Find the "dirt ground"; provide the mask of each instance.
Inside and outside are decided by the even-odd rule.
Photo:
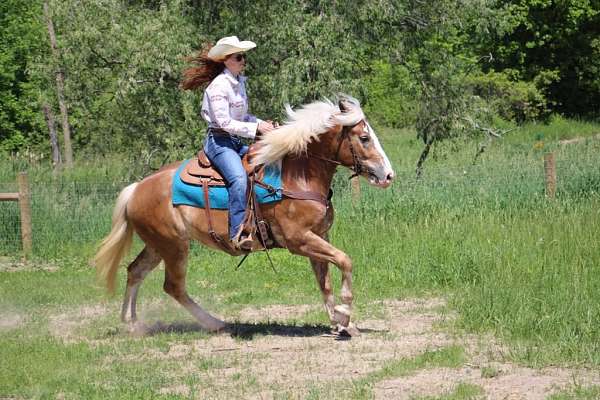
[[[457,368],[425,368],[401,377],[383,378],[372,382],[369,394],[377,399],[407,399],[429,396],[441,396],[451,393],[461,384],[475,385],[482,390],[481,399],[544,399],[553,393],[578,386],[600,385],[599,371],[562,368],[529,369],[506,361],[507,350],[491,337],[460,336],[450,333],[446,322],[456,317],[446,312],[444,298],[431,298],[384,302],[374,305],[377,317],[356,322],[362,334],[350,340],[335,340],[328,332],[326,326],[301,326],[293,321],[301,321],[303,316],[320,311],[319,305],[285,305],[243,309],[229,320],[237,320],[235,334],[199,335],[198,339],[184,343],[171,342],[167,350],[147,348],[143,353],[121,355],[118,361],[141,362],[148,360],[178,361],[178,372],[174,374],[173,385],[156,389],[158,393],[188,396],[195,398],[247,398],[266,399],[279,398],[283,392],[290,398],[322,397],[349,398],[352,382],[376,373],[395,360],[410,359],[426,352],[457,345],[465,349],[467,362]],[[104,305],[58,314],[50,318],[50,332],[67,341],[87,340],[75,321],[88,321],[105,316],[110,312]],[[165,323],[150,318],[119,334],[141,336],[167,332],[192,332],[200,330],[193,322]],[[156,302],[140,306],[147,309],[177,307]],[[190,384],[187,378],[192,375],[199,378],[203,384]],[[199,359],[214,363],[210,368],[198,366]],[[3,324],[18,323],[10,316]],[[108,364],[116,360],[110,357],[104,361]]]

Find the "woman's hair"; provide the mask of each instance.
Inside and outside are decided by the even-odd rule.
[[[206,86],[217,76],[224,70],[225,66],[223,62],[214,61],[208,58],[208,53],[212,46],[213,45],[207,44],[195,55],[186,58],[186,61],[191,63],[193,65],[183,71],[183,79],[180,85],[181,88],[185,90],[192,90]]]

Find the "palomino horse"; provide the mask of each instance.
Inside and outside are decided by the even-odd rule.
[[[352,299],[352,263],[349,256],[329,243],[327,233],[333,223],[333,209],[327,198],[337,166],[342,165],[367,178],[370,184],[384,188],[390,185],[394,175],[391,165],[356,99],[343,97],[337,105],[328,101],[311,103],[296,111],[287,106],[288,122],[260,139],[261,146],[254,160],[255,164],[281,163],[283,188],[297,192],[315,192],[321,194],[323,200],[284,198],[279,202],[261,205],[262,216],[268,222],[277,247],[285,248],[292,253],[305,256],[309,258],[324,299],[325,308],[333,328],[342,333],[358,332],[350,322]],[[136,319],[136,300],[139,287],[146,276],[163,260],[165,265],[164,290],[192,314],[203,329],[210,331],[225,330],[228,324],[209,314],[188,296],[186,289],[186,266],[191,238],[208,246],[222,250],[210,237],[204,210],[189,206],[173,206],[171,196],[172,179],[180,163],[174,163],[122,190],[115,205],[111,232],[103,241],[94,261],[100,277],[105,280],[109,291],[113,291],[119,263],[129,249],[134,230],[145,243],[145,247],[128,267],[128,276],[121,316],[124,323],[129,315],[133,323]],[[335,306],[327,263],[334,263],[342,272],[341,304]],[[214,230],[222,237],[227,237],[227,210],[212,210]]]

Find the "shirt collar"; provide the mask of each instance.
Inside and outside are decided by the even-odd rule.
[[[227,79],[233,86],[237,86],[240,82],[244,83],[246,79],[246,77],[240,74],[236,80],[236,78],[231,72],[229,69],[225,68],[223,71],[223,73]]]

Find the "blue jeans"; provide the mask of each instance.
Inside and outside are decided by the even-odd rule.
[[[204,151],[211,162],[221,174],[227,183],[229,215],[229,235],[232,240],[238,232],[243,221],[246,207],[247,175],[245,170],[242,165],[241,158],[248,150],[248,146],[244,145],[237,136],[225,134],[212,134],[209,129],[204,146]]]

